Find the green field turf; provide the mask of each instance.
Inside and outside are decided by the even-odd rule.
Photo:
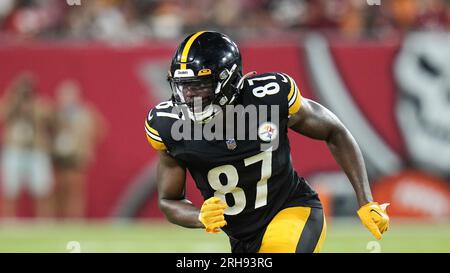
[[[186,229],[162,222],[116,223],[109,222],[71,223],[32,223],[28,222],[12,223],[0,222],[0,252],[71,252],[67,248],[69,241],[78,241],[82,252],[229,252],[228,240],[224,234],[210,235],[201,230]],[[431,224],[419,223],[393,222],[389,231],[379,243],[379,251],[384,252],[450,252],[450,223],[435,223]],[[373,239],[361,224],[354,219],[340,219],[329,222],[327,237],[324,247],[323,252],[370,252],[378,249],[377,245],[371,246]]]

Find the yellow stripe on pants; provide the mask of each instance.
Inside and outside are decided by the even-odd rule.
[[[268,226],[262,240],[261,246],[258,252],[261,253],[295,253],[304,229],[310,216],[312,208],[308,207],[290,207],[292,208],[287,208],[279,212],[272,220]],[[320,252],[321,249],[326,236],[326,228],[325,217],[321,229],[321,233],[314,248],[314,252]]]
[[[279,212],[270,223],[267,228],[263,238],[259,253],[295,253],[301,234],[311,212],[311,208],[307,207],[294,207],[290,208],[287,208]]]

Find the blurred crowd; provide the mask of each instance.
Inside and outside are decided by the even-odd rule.
[[[55,98],[53,102],[40,96],[38,90],[37,78],[29,72],[23,72],[13,81],[0,99],[0,193],[0,215],[9,218],[17,217],[17,205],[22,192],[27,191],[34,202],[35,216],[39,218],[58,217],[83,217],[85,213],[85,182],[86,170],[93,158],[94,145],[104,131],[103,120],[98,112],[82,98],[82,88],[75,80],[67,79],[59,83],[55,90]]]
[[[0,37],[10,37],[18,39],[61,39],[123,41],[131,42],[149,39],[177,39],[185,34],[202,29],[212,29],[224,31],[238,38],[247,37],[294,35],[313,30],[339,34],[349,37],[378,39],[412,30],[448,30],[450,26],[450,0],[379,0],[382,5],[369,5],[368,2],[376,3],[378,1],[354,0],[182,0],[17,0],[1,0],[0,5]]]

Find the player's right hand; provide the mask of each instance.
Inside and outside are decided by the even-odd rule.
[[[200,210],[199,219],[205,227],[206,233],[219,233],[221,228],[227,224],[224,217],[224,211],[229,206],[220,199],[216,197],[212,197],[206,200],[205,200]]]

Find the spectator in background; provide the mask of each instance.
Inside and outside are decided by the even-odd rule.
[[[65,33],[61,33],[67,38],[72,39],[89,39],[113,42],[138,42],[152,37],[152,32],[150,18],[150,12],[154,5],[153,1],[123,0],[100,0],[96,1],[86,1],[78,7],[67,9],[67,13],[64,22]]]
[[[325,30],[336,29],[339,25],[339,11],[341,10],[341,6],[347,4],[341,0],[342,3],[336,3],[339,1],[333,0],[316,0],[314,1],[309,1],[309,3],[306,26],[313,30]]]
[[[14,0],[2,0],[4,1],[0,1],[0,25],[3,20],[11,11],[14,7]]]
[[[153,37],[157,39],[173,39],[179,37],[182,33],[184,21],[183,20],[183,9],[178,5],[176,1],[170,0],[172,1],[164,1],[155,6],[152,13],[150,17],[150,22],[152,30]]]
[[[437,30],[439,31],[448,29],[448,25],[449,19],[448,17],[446,4],[442,0],[429,0],[425,1],[421,1],[417,4],[421,7],[416,22],[416,28],[424,30]]]
[[[56,122],[55,137],[52,150],[56,181],[54,201],[57,216],[65,218],[82,218],[85,214],[85,184],[87,167],[93,158],[94,147],[103,131],[103,120],[97,112],[89,105],[82,101],[80,85],[72,80],[65,80],[57,87],[56,94]]]
[[[16,217],[16,202],[23,188],[27,188],[35,201],[36,217],[49,217],[53,216],[50,200],[53,178],[52,167],[49,153],[50,135],[52,124],[52,118],[50,107],[41,99],[36,96],[36,81],[31,74],[25,73],[18,77],[7,91],[0,107],[0,120],[3,124],[1,163],[2,201],[2,212],[4,217]]]
[[[31,39],[51,37],[55,36],[55,32],[64,15],[63,11],[66,5],[62,1],[56,0],[42,0],[38,1],[34,0],[14,0],[11,8],[11,4],[6,6],[10,9],[10,13],[5,17],[2,28],[3,32],[8,35],[17,37],[21,39]],[[9,0],[5,1],[8,2],[12,2]]]
[[[54,0],[1,0],[0,5],[0,36],[21,39],[57,39],[100,40],[109,42],[130,43],[151,40],[175,39],[183,34],[203,29],[213,29],[230,33],[237,37],[254,38],[262,35],[276,38],[287,34],[291,37],[299,36],[305,31],[319,31],[332,34],[337,34],[352,38],[371,38],[380,39],[414,30],[450,30],[450,0],[385,0],[379,5],[370,6],[364,0],[243,0],[239,1],[229,0],[108,0],[82,1],[80,6],[68,6],[66,1]]]
[[[418,2],[415,0],[395,0],[397,1],[392,1],[388,3],[389,7],[388,11],[391,18],[394,24],[398,29],[404,31],[408,31],[416,23],[416,19],[418,16]]]

